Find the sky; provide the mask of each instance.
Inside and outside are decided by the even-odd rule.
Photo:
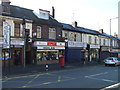
[[[70,24],[72,24],[73,21],[77,21],[78,22],[78,26],[87,28],[92,29],[98,31],[100,30],[98,29],[103,29],[105,33],[110,34],[110,20],[112,17],[111,24],[111,32],[113,36],[115,32],[116,33],[118,34],[118,18],[115,17],[118,17],[118,3],[120,0],[9,0],[11,1],[11,5],[14,5],[30,9],[34,10],[35,12],[39,12],[39,9],[42,9],[47,10],[51,12],[52,10],[52,6],[54,6],[55,10],[55,19],[56,19],[60,22]],[[112,19],[115,18],[117,19]]]

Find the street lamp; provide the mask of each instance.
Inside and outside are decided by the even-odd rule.
[[[110,52],[112,48],[112,43],[111,32],[111,20],[116,19],[118,19],[118,17],[114,17],[116,18],[110,18]]]
[[[114,17],[116,18],[110,18],[110,36],[111,34],[111,20],[116,19],[118,19],[118,17]]]

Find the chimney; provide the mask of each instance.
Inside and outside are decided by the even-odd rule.
[[[102,34],[104,32],[103,29],[100,29],[99,32],[100,33]]]
[[[114,34],[114,35],[117,39],[118,35],[115,33]]]
[[[55,10],[53,6],[52,9],[52,17],[55,18]]]
[[[10,2],[11,4],[10,0],[1,0],[1,9],[2,13],[9,14],[10,14]]]
[[[72,26],[75,27],[77,27],[77,21],[73,21],[75,22],[72,22]]]

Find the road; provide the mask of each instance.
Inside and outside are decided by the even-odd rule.
[[[33,75],[28,74],[30,75],[17,76],[8,78],[4,78],[2,82],[3,86],[3,88],[97,88],[101,89],[111,85],[115,84],[119,82],[118,79],[118,75],[119,69],[118,69],[120,66],[115,67],[111,66],[104,67],[106,66],[102,65],[97,65],[95,66],[90,66],[82,67],[71,69],[66,69],[58,71],[52,72],[41,73],[37,73]]]

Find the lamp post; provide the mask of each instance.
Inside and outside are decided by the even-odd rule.
[[[111,32],[111,21],[114,19],[118,19],[118,17],[114,17],[116,18],[110,18],[110,53],[112,48],[112,43]]]
[[[11,33],[11,26],[8,22],[4,21],[4,25],[3,30],[4,34],[3,32],[4,36],[3,34],[4,38],[3,43],[3,47],[4,49],[8,49],[9,53],[9,60],[8,65],[9,63],[9,73],[10,71],[10,66],[11,52],[11,37],[10,39]],[[4,64],[5,62],[5,50],[4,52]],[[6,57],[6,59],[7,59],[7,58]]]
[[[22,22],[23,28],[23,34],[24,46],[24,62],[23,63],[25,69],[26,63],[26,41],[25,30],[26,26],[25,23],[25,19],[23,17],[23,24]]]
[[[111,34],[111,20],[116,19],[118,19],[118,17],[114,17],[116,18],[110,18],[110,36]]]

